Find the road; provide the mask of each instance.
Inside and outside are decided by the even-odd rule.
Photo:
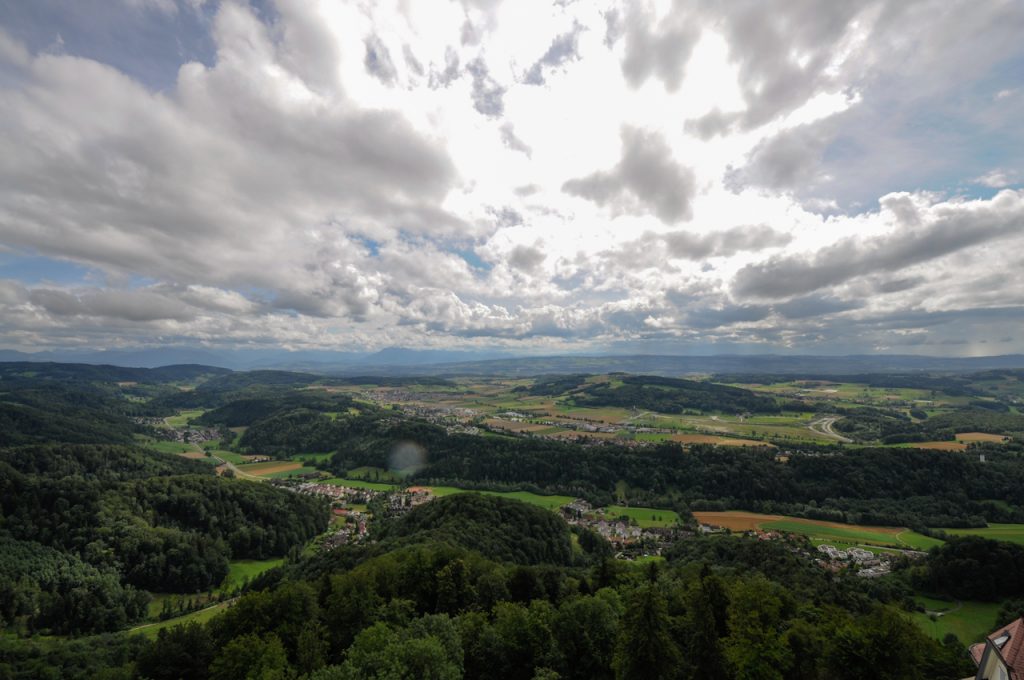
[[[842,416],[831,415],[820,418],[810,423],[808,427],[811,431],[837,440],[846,443],[852,443],[853,440],[846,437],[834,431],[833,426]]]

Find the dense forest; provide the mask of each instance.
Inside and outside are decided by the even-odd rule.
[[[971,672],[961,644],[931,641],[893,606],[879,603],[862,583],[831,584],[806,563],[794,562],[785,546],[761,548],[757,557],[736,549],[741,539],[714,537],[690,541],[692,553],[674,553],[666,564],[631,565],[590,556],[572,565],[559,564],[569,529],[540,518],[543,511],[506,499],[450,497],[419,508],[385,528],[386,536],[421,537],[413,544],[388,543],[347,563],[320,560],[314,570],[296,564],[209,622],[165,629],[152,641],[104,639],[89,656],[71,647],[63,648],[63,677],[78,678],[95,671],[95,657],[108,661],[107,677],[163,679],[306,678],[313,680],[393,678],[633,679],[748,678],[839,679],[886,678],[955,679]],[[57,653],[43,641],[11,649],[9,642],[0,642],[9,677],[45,677]],[[485,552],[464,548],[459,519],[473,520],[482,511],[490,520],[476,524]],[[530,536],[540,543],[533,555],[498,554]],[[531,526],[539,521],[550,529],[536,534]],[[784,564],[788,581],[776,579]]]
[[[73,571],[85,573],[112,609],[124,608],[124,616],[71,617],[63,621],[69,631],[112,630],[140,613],[121,591],[126,587],[174,592],[201,592],[219,584],[227,573],[229,559],[279,557],[323,530],[327,521],[327,509],[317,501],[266,486],[214,477],[208,464],[127,447],[53,444],[0,450],[0,533],[11,545],[41,561],[60,565],[60,573]],[[60,578],[42,581],[44,573],[32,567],[28,559],[6,565],[11,578],[36,582],[34,587],[65,600],[78,585],[74,579]],[[14,611],[27,616],[26,623],[31,629],[55,624],[44,611],[24,603],[7,607],[8,619]]]

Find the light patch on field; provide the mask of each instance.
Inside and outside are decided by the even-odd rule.
[[[713,435],[681,433],[672,435],[670,439],[676,442],[691,444],[712,444],[718,446],[765,446],[775,448],[775,445],[767,442],[749,439],[732,438]]]

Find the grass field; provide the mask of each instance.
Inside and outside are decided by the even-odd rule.
[[[859,543],[923,550],[941,544],[942,541],[922,535],[905,528],[851,525],[775,515],[764,515],[741,511],[715,512],[704,512],[698,511],[693,513],[698,521],[728,528],[734,531],[741,531],[759,528],[791,532],[805,535],[812,539],[833,540],[848,543]]]
[[[973,535],[995,540],[1011,542],[1024,545],[1024,524],[991,524],[987,527],[983,528],[961,529],[942,529],[950,535],[962,536]]]
[[[352,488],[379,491],[389,491],[395,489],[397,485],[390,484],[349,479],[339,478],[324,479],[324,483]]]
[[[353,479],[362,479],[370,481],[392,483],[398,483],[402,481],[402,474],[383,468],[367,466],[363,466],[349,470],[347,477]]]
[[[916,612],[911,615],[913,621],[931,637],[940,641],[949,633],[953,633],[966,645],[980,640],[987,634],[992,632],[1000,607],[1000,603],[977,602],[973,601],[955,602],[915,595],[915,600],[929,610],[937,613],[934,620],[926,613]]]
[[[163,629],[191,622],[204,623],[208,621],[228,607],[231,602],[223,602],[207,608],[178,617],[157,623],[147,624],[131,629],[129,632],[134,633],[140,633],[151,639],[155,639],[159,631]]]
[[[165,418],[165,422],[170,426],[176,428],[182,428],[187,427],[189,420],[198,417],[204,413],[205,409],[197,409],[195,410],[184,410],[173,416]]]
[[[433,486],[425,488],[431,489],[435,496],[442,497],[459,493],[475,492],[488,495],[514,499],[543,508],[554,510],[573,501],[573,497],[554,495],[541,495],[523,491],[509,492],[480,491],[447,486]]]
[[[235,452],[223,450],[224,449],[211,449],[211,454],[214,456],[237,465],[245,464],[245,459],[242,455]]]
[[[327,453],[308,453],[296,454],[289,457],[291,461],[308,462],[321,462],[330,460],[334,454],[332,451]]]
[[[237,587],[241,586],[246,580],[250,580],[263,573],[284,563],[284,558],[273,558],[264,560],[238,560],[230,562],[228,575],[216,591],[221,592],[228,592]]]
[[[606,514],[613,517],[626,516],[635,521],[640,528],[661,527],[670,527],[677,523],[679,516],[675,511],[638,507],[630,507],[614,505],[605,508]]]
[[[740,447],[751,446],[769,446],[774,448],[774,445],[758,440],[725,437],[721,436],[702,434],[681,433],[672,435],[668,438],[672,441],[691,444],[712,444],[718,446],[736,446]]]

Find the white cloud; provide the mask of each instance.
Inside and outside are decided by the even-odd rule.
[[[209,64],[182,63],[175,86],[157,93],[109,65],[67,54],[31,53],[17,37],[0,32],[0,247],[89,265],[108,277],[87,287],[0,282],[0,343],[20,346],[192,341],[325,347],[438,346],[584,347],[650,339],[814,347],[841,337],[852,346],[890,346],[898,333],[922,327],[927,344],[971,307],[1008,310],[1024,306],[1019,285],[994,282],[982,258],[1011,269],[1023,238],[1016,219],[1019,191],[970,202],[954,194],[965,181],[998,189],[1018,183],[1011,155],[952,176],[968,144],[942,127],[944,145],[921,143],[912,133],[921,102],[985,135],[1021,135],[1015,83],[1000,82],[979,95],[988,108],[957,107],[962,84],[1023,51],[1011,38],[1024,13],[1010,4],[951,3],[942,13],[921,2],[793,3],[786,8],[692,3],[429,3],[278,0],[265,12],[228,0],[218,6],[210,28],[215,56]],[[170,16],[187,5],[164,0],[125,0]],[[922,168],[952,177],[937,187]]]

